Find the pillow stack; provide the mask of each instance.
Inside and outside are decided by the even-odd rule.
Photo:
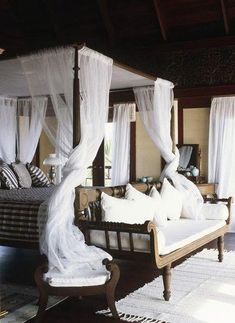
[[[181,193],[171,185],[167,179],[164,179],[160,193],[157,190],[155,186],[152,187],[149,196],[135,189],[131,184],[127,184],[126,189],[125,198],[123,199],[112,197],[102,192],[101,198],[101,202],[103,221],[122,222],[132,224],[142,224],[146,221],[153,221],[159,229],[160,228],[167,226],[167,220],[178,220],[181,215],[183,202]]]
[[[1,187],[7,189],[12,189],[19,188],[18,180],[17,180],[16,176],[13,171],[9,166],[9,165],[2,160],[0,160],[0,175]]]
[[[0,158],[0,188],[7,189],[30,188],[31,186],[38,187],[46,187],[50,186],[50,182],[47,177],[42,170],[37,167],[33,165],[29,164],[24,165],[24,164],[18,161],[13,163],[9,165]]]

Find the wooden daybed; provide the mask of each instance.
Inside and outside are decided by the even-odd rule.
[[[104,249],[117,258],[121,258],[145,260],[149,258],[154,262],[159,269],[163,269],[163,276],[164,290],[163,295],[165,300],[169,300],[171,293],[170,289],[171,271],[171,267],[172,263],[181,258],[188,255],[192,252],[212,241],[218,239],[217,245],[218,247],[218,258],[221,263],[223,259],[224,235],[228,230],[228,226],[230,221],[230,213],[232,198],[225,199],[205,198],[205,202],[212,203],[216,203],[221,202],[225,203],[228,209],[228,219],[210,229],[209,232],[198,238],[196,238],[182,247],[175,249],[168,253],[161,255],[160,249],[158,243],[158,229],[152,222],[148,221],[143,224],[130,224],[110,222],[106,222],[102,221],[101,213],[100,198],[102,192],[118,198],[124,196],[125,192],[125,186],[117,187],[95,188],[86,189],[84,188],[77,188],[75,205],[76,211],[76,223],[84,233],[87,244],[94,244]],[[151,188],[151,184],[132,184],[135,188],[146,194]],[[141,250],[138,246],[136,249],[135,244],[142,240],[144,236],[149,243],[147,249]],[[191,227],[195,227],[195,220],[189,220]],[[168,221],[175,225],[177,221],[180,226],[181,220],[176,221]],[[103,234],[102,242],[96,238]],[[201,232],[208,232],[207,229]],[[212,226],[213,220],[204,220],[211,221]]]

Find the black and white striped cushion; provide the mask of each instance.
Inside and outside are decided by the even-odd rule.
[[[18,181],[13,171],[8,165],[8,164],[3,161],[1,161],[0,164],[0,177],[1,183],[3,187],[4,188],[8,189],[12,189],[19,188],[19,186]]]
[[[32,181],[32,186],[39,187],[46,187],[50,186],[50,182],[45,174],[41,169],[36,166],[32,165],[28,163],[27,162],[26,166],[30,174]]]

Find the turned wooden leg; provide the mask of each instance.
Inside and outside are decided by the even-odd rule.
[[[111,277],[109,281],[106,286],[106,295],[108,307],[110,308],[113,318],[118,319],[119,319],[119,316],[116,308],[115,301],[115,291],[117,284],[119,280],[120,275],[120,271],[118,265],[114,263],[110,262],[106,259],[102,263],[106,265],[107,270],[111,272]]]
[[[223,260],[224,242],[224,236],[220,236],[217,241],[218,251],[218,256],[219,262],[222,262]]]
[[[47,268],[44,264],[36,269],[34,277],[39,291],[39,299],[38,303],[39,307],[34,321],[35,323],[39,323],[43,322],[43,318],[47,307],[48,299],[48,294],[45,287],[45,283],[43,280],[43,275]]]
[[[46,307],[47,309],[48,295],[46,293],[42,293],[40,292],[39,302],[39,306],[38,311],[35,318],[35,323],[39,323],[43,322],[43,318],[45,313]]]
[[[166,301],[169,301],[171,294],[170,288],[171,280],[171,264],[167,265],[163,268],[163,279],[164,289],[163,296]]]

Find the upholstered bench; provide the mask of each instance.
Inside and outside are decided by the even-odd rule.
[[[164,295],[165,300],[169,300],[171,292],[170,287],[171,266],[173,262],[185,256],[212,241],[218,239],[219,260],[221,263],[223,258],[224,238],[224,234],[227,232],[230,219],[231,198],[227,199],[206,199],[201,211],[204,219],[196,220],[180,218],[179,220],[173,220],[167,221],[167,225],[159,227],[152,221],[147,221],[141,224],[121,223],[109,221],[103,221],[102,217],[101,202],[101,196],[102,192],[120,198],[124,196],[126,188],[124,185],[119,187],[86,189],[82,188],[77,189],[76,210],[79,219],[77,223],[84,232],[87,243],[101,247],[105,249],[115,257],[122,258],[146,260],[147,256],[151,258],[159,269],[163,269]],[[144,193],[149,192],[151,188],[151,184],[136,184],[135,188]]]
[[[107,302],[113,316],[115,318],[119,318],[115,304],[115,291],[120,275],[119,267],[114,262],[104,258],[103,262],[104,268],[99,270],[85,269],[79,270],[77,274],[72,277],[70,276],[58,275],[49,280],[44,277],[48,269],[48,265],[44,264],[38,267],[35,272],[35,279],[39,292],[39,308],[35,319],[35,323],[42,323],[47,304],[49,295],[64,296],[64,297],[73,296],[88,296],[102,294],[106,294]]]

